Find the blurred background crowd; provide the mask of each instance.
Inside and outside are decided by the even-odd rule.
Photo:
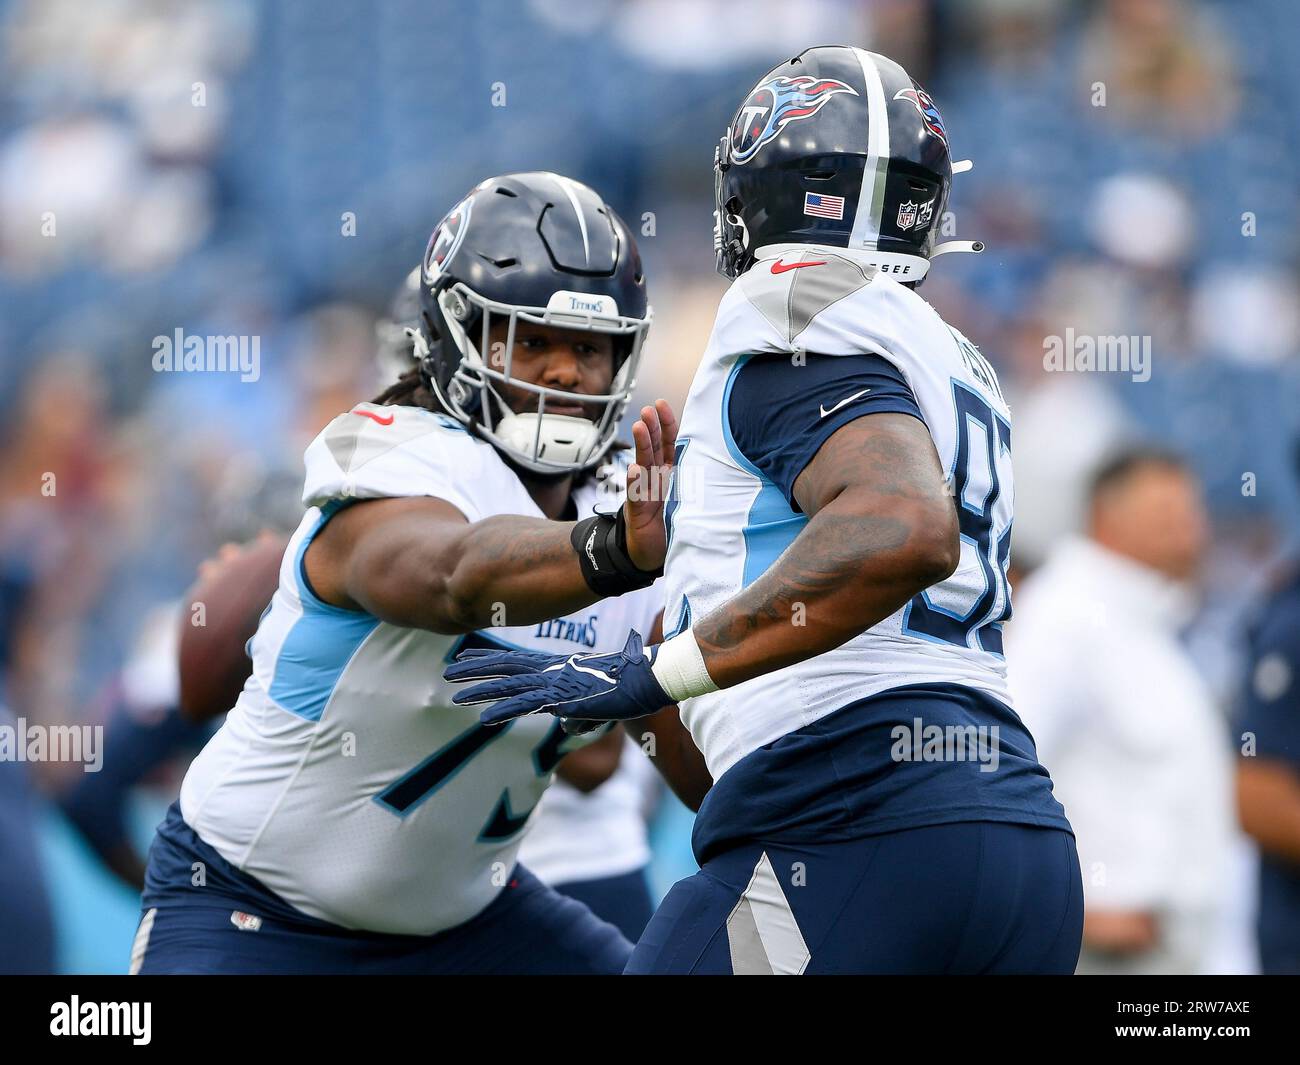
[[[994,362],[1015,416],[1017,515],[1013,561],[1029,587],[1041,663],[1078,635],[1045,636],[1071,583],[1122,590],[1083,617],[1112,646],[1071,655],[1023,680],[1024,712],[1072,816],[1110,826],[1111,840],[1080,841],[1090,905],[1123,919],[1094,919],[1097,970],[1251,971],[1259,967],[1255,845],[1240,829],[1230,780],[1240,740],[1235,720],[1259,663],[1251,628],[1284,581],[1300,505],[1296,441],[1300,425],[1300,61],[1300,14],[1289,0],[594,0],[308,2],[301,0],[0,0],[0,702],[30,723],[101,723],[124,707],[141,718],[162,711],[160,632],[199,561],[267,519],[248,500],[293,498],[303,447],[332,416],[377,393],[392,375],[376,358],[376,323],[440,217],[478,179],[514,170],[555,170],[593,185],[638,232],[655,312],[639,394],[681,403],[723,289],[711,252],[713,145],[750,86],[771,66],[812,44],[854,43],[895,57],[929,89],[944,116],[954,156],[975,163],[953,183],[948,234],[987,242],[985,254],[941,259],[920,292]],[[124,972],[138,898],[75,829],[79,766],[1,766],[0,893],[29,894],[6,918],[26,929],[32,952],[10,966]],[[155,372],[154,338],[185,334],[259,337],[260,375]],[[1046,370],[1045,337],[1078,335],[1150,338],[1151,374]],[[658,891],[689,870],[689,813],[665,802],[651,831]],[[126,826],[143,847],[178,779],[176,763],[133,784]],[[1186,592],[1177,610],[1139,625],[1124,597],[1153,574]],[[1146,671],[1186,684],[1155,714],[1135,680]],[[1077,693],[1103,667],[1119,682],[1090,702]],[[1150,448],[1102,471],[1119,449]],[[1200,885],[1187,902],[1168,881]],[[1125,873],[1130,859],[1160,867]]]

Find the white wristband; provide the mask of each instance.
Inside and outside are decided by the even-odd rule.
[[[688,629],[660,645],[651,669],[659,683],[674,702],[717,691],[718,687],[709,676],[702,655],[692,631]]]

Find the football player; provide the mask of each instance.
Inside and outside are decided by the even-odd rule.
[[[654,909],[648,877],[650,854],[646,820],[663,784],[640,747],[620,730],[569,754],[557,765],[554,781],[543,796],[523,838],[519,857],[528,870],[559,892],[585,903],[598,917],[616,926],[631,941],[638,939]],[[388,316],[376,325],[378,360],[386,377],[398,377],[413,366],[420,311],[420,268],[407,275],[391,302]]]
[[[594,721],[632,719],[675,701],[716,782],[699,809],[692,842],[702,871],[674,886],[651,921],[629,964],[630,973],[1071,972],[1078,956],[1082,915],[1081,881],[1072,830],[1029,735],[1008,701],[1001,628],[1011,610],[1007,577],[1013,509],[1010,414],[990,363],[915,291],[935,255],[980,244],[935,244],[953,172],[946,127],[933,100],[895,61],[854,47],[818,47],[774,68],[748,93],[723,137],[715,158],[717,265],[730,285],[683,410],[668,520],[666,641],[646,650],[635,633],[622,652],[546,659],[505,653],[478,657],[449,667],[447,677],[484,682],[455,696],[463,704],[492,702],[482,720],[504,723],[541,710],[582,729]]]
[[[416,366],[377,398],[334,419],[307,449],[304,501],[310,508],[284,554],[278,587],[251,643],[252,675],[221,729],[194,761],[150,851],[133,972],[609,973],[621,971],[631,946],[615,928],[542,884],[514,859],[524,829],[560,758],[593,737],[571,737],[549,718],[485,728],[473,712],[454,707],[440,668],[466,647],[571,653],[622,647],[629,631],[657,624],[661,601],[653,586],[666,550],[661,494],[633,489],[671,465],[676,425],[667,403],[644,409],[634,431],[635,463],[611,446],[635,379],[650,316],[639,256],[626,224],[590,188],[552,173],[528,173],[484,180],[447,214],[432,236],[422,266]]]

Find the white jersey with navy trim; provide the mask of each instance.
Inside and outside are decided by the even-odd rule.
[[[562,753],[591,740],[567,738],[550,715],[527,716],[503,727],[483,728],[476,709],[454,706],[441,672],[462,646],[507,646],[561,653],[621,650],[630,628],[648,632],[662,603],[655,586],[602,602],[541,625],[498,627],[461,637],[390,625],[364,612],[329,605],[314,595],[301,565],[308,544],[332,514],[351,500],[401,496],[436,496],[454,504],[472,522],[500,513],[542,517],[523,485],[492,447],[442,415],[410,407],[364,404],[333,421],[307,449],[304,501],[310,508],[282,559],[278,588],[250,646],[254,672],[226,722],[193,763],[182,785],[181,810],[186,822],[227,860],[308,915],[354,930],[427,935],[458,925],[481,911],[508,881],[524,831]],[[604,482],[587,481],[573,496],[580,517],[619,505],[624,476],[617,468]]]
[[[877,625],[832,652],[715,693],[684,701],[681,714],[716,779],[744,756],[861,698],[904,685],[942,682],[977,689],[1008,704],[1000,625],[1011,611],[1006,577],[1013,507],[1009,412],[988,361],[918,295],[841,249],[804,245],[761,249],[759,261],[728,289],[684,408],[678,441],[678,465],[667,511],[670,545],[666,564],[665,629],[672,636],[736,595],[770,567],[807,522],[790,492],[795,478],[834,430],[862,415],[885,411],[911,414],[925,422],[959,505],[962,556],[956,572]]]

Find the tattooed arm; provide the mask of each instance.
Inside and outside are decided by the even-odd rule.
[[[309,546],[303,559],[307,577],[317,595],[328,603],[348,609],[360,609],[393,624],[453,635],[491,626],[531,624],[569,614],[600,598],[587,586],[569,538],[575,523],[502,514],[471,523],[450,503],[430,496],[369,500],[349,505],[330,519]],[[625,508],[628,554],[639,568],[652,570],[662,563],[665,548],[661,494],[648,489],[671,468],[677,421],[668,405],[661,400],[633,425],[636,461],[628,470],[629,493]]]
[[[810,520],[790,546],[764,574],[740,594],[695,623],[692,628],[709,675],[719,687],[727,687],[832,650],[893,614],[920,591],[949,577],[959,562],[958,520],[954,505],[945,488],[938,458],[925,424],[907,414],[879,413],[856,418],[830,436],[794,482],[794,498]]]

